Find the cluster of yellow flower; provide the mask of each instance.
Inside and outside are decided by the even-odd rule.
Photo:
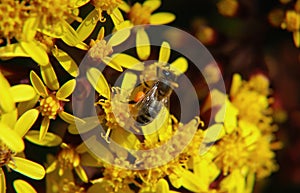
[[[234,75],[229,96],[216,90],[210,91],[210,97],[223,98],[226,104],[213,104],[208,99],[201,108],[201,114],[208,112],[213,108],[219,108],[218,113],[214,115],[214,124],[207,128],[198,116],[184,124],[163,107],[155,119],[150,124],[137,128],[129,112],[132,106],[125,102],[129,97],[127,91],[133,91],[138,79],[146,80],[159,78],[156,69],[167,66],[179,76],[187,71],[188,61],[181,56],[170,64],[171,49],[168,42],[162,41],[157,61],[145,66],[143,61],[150,59],[151,52],[150,40],[144,26],[135,29],[137,58],[124,53],[114,53],[114,48],[125,42],[131,35],[131,26],[149,24],[159,25],[170,23],[175,19],[175,14],[164,12],[152,13],[161,6],[161,0],[145,0],[144,4],[138,3],[130,5],[121,0],[66,0],[60,1],[46,0],[27,0],[23,1],[5,0],[0,2],[0,59],[5,60],[16,57],[30,57],[40,68],[40,73],[36,73],[33,67],[28,76],[32,86],[25,84],[11,85],[0,71],[0,193],[6,192],[5,174],[9,174],[9,168],[36,180],[43,179],[46,174],[46,193],[123,192],[158,193],[179,192],[181,188],[191,192],[208,193],[236,193],[251,192],[256,178],[264,178],[277,169],[274,150],[280,148],[281,144],[275,141],[274,132],[276,128],[273,123],[268,79],[261,75],[254,76],[248,81],[243,81],[239,75]],[[98,92],[96,106],[103,111],[96,117],[77,117],[65,111],[65,105],[70,102],[70,96],[74,93],[79,75],[86,79],[89,85]],[[84,134],[94,130],[100,122],[105,128],[105,133],[100,131],[98,137],[104,140],[106,144],[99,148],[110,163],[104,161],[95,155],[84,142],[69,144],[60,136],[49,130],[50,121],[55,122],[58,117],[68,124],[68,134]],[[140,77],[130,71],[125,73],[121,87],[110,87],[107,79],[96,66],[89,66],[81,71],[70,53],[59,48],[60,43],[75,48],[86,53],[88,57],[98,65],[104,64],[121,73],[124,68],[140,72]],[[23,138],[34,144],[47,147],[61,147],[56,156],[48,155],[46,169],[41,165],[25,159]],[[58,62],[71,77],[61,87],[58,75],[52,65],[53,61]],[[23,180],[15,180],[13,184],[16,192],[37,192],[32,186]],[[106,24],[111,19],[115,32],[108,40],[104,39]],[[151,134],[144,134],[142,141],[134,132],[153,130],[156,125],[160,125],[159,129]],[[131,151],[123,151],[107,145],[112,141]],[[230,3],[236,10],[236,1],[222,0],[218,6],[221,11],[224,3]],[[296,31],[299,37],[299,27],[295,30],[287,18],[286,25],[288,30]],[[84,18],[79,17],[82,6],[89,11]],[[97,173],[99,178],[95,179],[91,178],[92,173]],[[94,39],[90,38],[95,31],[98,36]],[[76,22],[80,23],[75,30],[73,26]],[[40,130],[35,129],[38,122]],[[217,131],[217,136],[210,136]],[[41,117],[41,122],[35,121]],[[129,133],[130,128],[135,131]],[[223,13],[229,15],[234,13]]]
[[[287,0],[288,1],[280,0],[280,3],[284,5],[284,7],[292,7],[286,10],[283,8],[278,8],[274,9],[270,12],[268,17],[269,19],[270,24],[274,26],[275,27],[280,27],[289,31],[293,33],[293,38],[295,46],[299,48],[300,46],[300,0],[298,0],[294,2]]]

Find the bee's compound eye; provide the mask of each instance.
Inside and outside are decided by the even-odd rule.
[[[134,98],[134,102],[137,102],[144,98],[145,94],[143,91],[138,91],[140,92],[137,92]]]
[[[162,72],[165,77],[168,78],[170,76],[170,72],[169,71],[164,69]]]

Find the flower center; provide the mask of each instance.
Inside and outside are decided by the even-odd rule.
[[[89,50],[89,54],[92,59],[97,62],[101,62],[103,58],[111,54],[112,54],[113,50],[111,45],[107,44],[108,43],[104,40],[99,40],[101,41],[96,41],[96,42]]]
[[[22,33],[22,29],[24,22],[28,16],[27,9],[25,3],[25,1],[20,2],[18,1],[1,1],[0,8],[0,38],[12,39],[13,37],[20,38]]]
[[[149,7],[141,5],[140,3],[135,3],[132,7],[129,13],[128,12],[128,16],[131,21],[134,25],[139,25],[148,24],[150,23],[151,9]]]
[[[48,116],[50,120],[51,119],[55,119],[58,112],[63,110],[59,100],[53,95],[49,95],[49,96],[43,99],[41,99],[40,104],[40,109],[42,116]]]
[[[78,154],[74,149],[70,148],[63,148],[59,154],[58,157],[58,161],[60,165],[60,169],[64,170],[69,169],[73,169],[73,167],[77,167],[80,163],[80,158]]]
[[[114,9],[118,7],[121,2],[122,4],[122,0],[99,0],[101,1],[97,0],[92,0],[91,2],[95,7],[100,9],[104,11],[107,11],[108,14],[111,14],[112,13]]]
[[[13,153],[5,144],[1,143],[1,140],[0,143],[0,168],[5,165],[12,159],[12,155]]]

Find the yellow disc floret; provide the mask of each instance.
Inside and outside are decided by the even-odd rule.
[[[58,112],[62,110],[62,108],[59,100],[53,95],[50,95],[45,98],[41,99],[40,104],[40,110],[42,114],[42,116],[48,116],[50,120],[51,119],[55,119]]]
[[[131,21],[134,25],[139,25],[148,24],[150,23],[151,9],[149,7],[141,5],[140,3],[135,3],[132,7],[129,13],[128,12],[128,16]]]

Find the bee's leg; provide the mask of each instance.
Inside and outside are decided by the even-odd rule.
[[[111,133],[111,128],[108,128],[108,129],[105,134],[105,136],[101,131],[101,137],[108,143],[110,143],[109,139],[110,131]]]

